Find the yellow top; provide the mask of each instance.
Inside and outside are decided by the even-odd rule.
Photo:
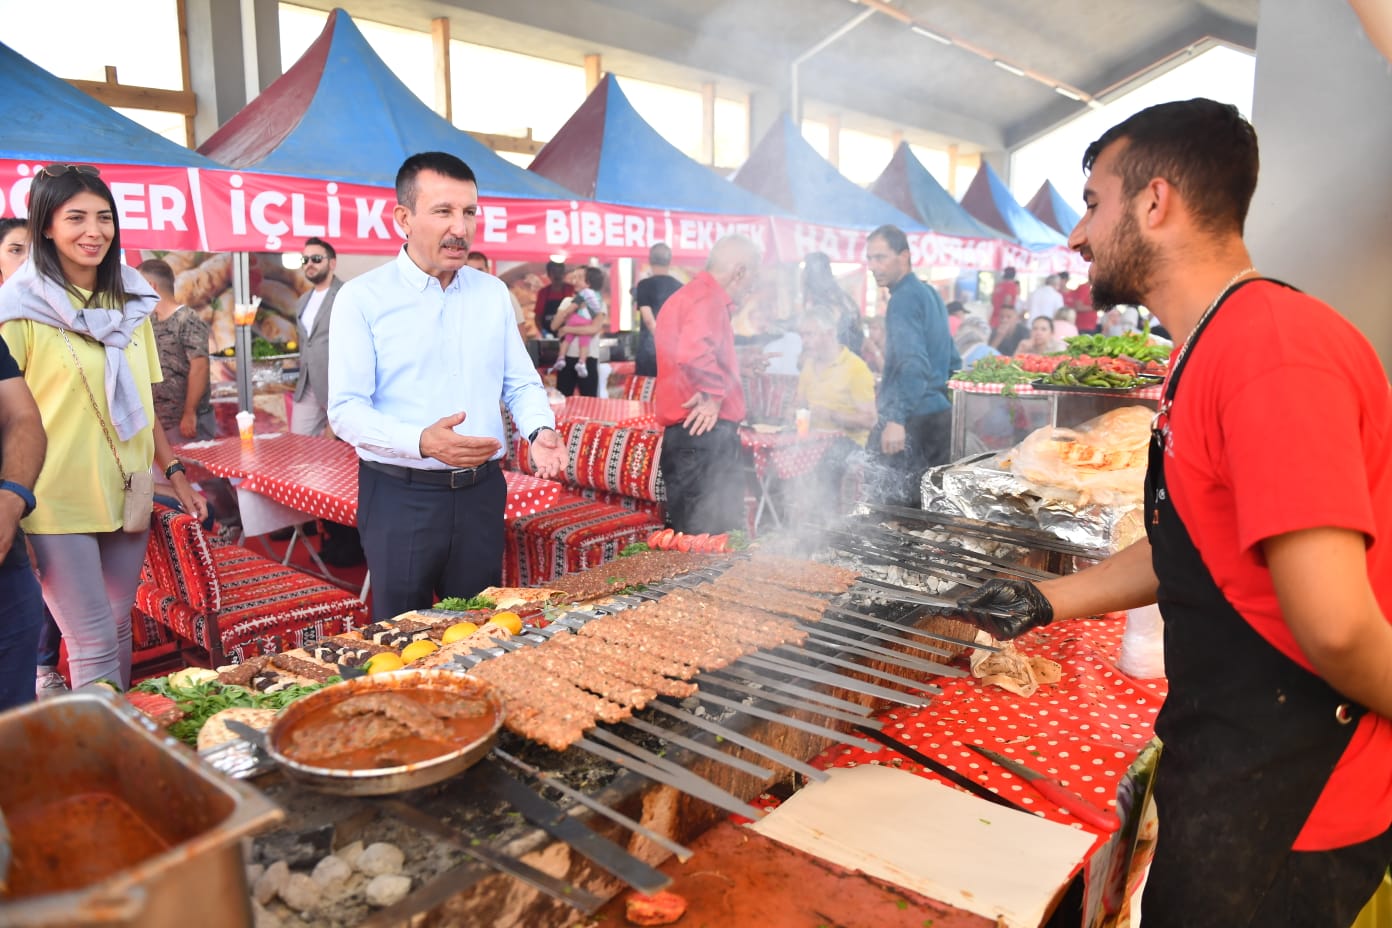
[[[797,392],[797,405],[811,410],[811,428],[819,430],[838,430],[859,445],[865,446],[870,430],[845,428],[832,415],[848,416],[855,413],[861,405],[874,406],[874,377],[866,363],[859,357],[843,346],[835,359],[824,367],[818,367],[810,358],[802,365]]]
[[[59,328],[28,320],[11,320],[0,326],[0,337],[4,338],[36,400],[47,436],[47,454],[34,491],[38,504],[34,512],[20,523],[25,531],[34,534],[90,533],[116,531],[122,525],[124,504],[123,482]],[[150,425],[123,443],[111,423],[104,384],[105,348],[99,343],[71,332],[68,337],[79,359],[89,387],[127,474],[152,467],[155,443]],[[162,379],[155,336],[148,316],[137,328],[124,352],[150,424],[157,424],[149,385]]]

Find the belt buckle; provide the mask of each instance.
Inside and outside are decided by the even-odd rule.
[[[467,468],[456,469],[450,470],[450,478],[449,489],[457,489],[472,486],[477,482],[477,474],[480,468],[476,466]]]

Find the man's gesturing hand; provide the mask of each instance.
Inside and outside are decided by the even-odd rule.
[[[529,451],[533,471],[538,477],[551,478],[563,474],[568,463],[568,453],[557,431],[545,427],[537,435],[535,441],[531,443]]]
[[[698,392],[682,405],[691,410],[684,421],[683,425],[693,437],[703,434],[713,428],[717,422],[720,404],[715,398],[709,397],[705,393]]]
[[[463,411],[441,419],[424,429],[420,435],[419,449],[422,456],[436,459],[455,468],[477,467],[489,460],[501,449],[499,442],[492,438],[459,435],[453,429],[467,418]]]
[[[1049,601],[1037,587],[1028,581],[993,579],[956,601],[962,616],[998,640],[1014,639],[1026,631],[1049,623],[1053,618],[1053,608]]]
[[[903,452],[906,446],[906,432],[903,424],[894,422],[887,422],[881,434],[881,451],[886,455],[894,455]]]

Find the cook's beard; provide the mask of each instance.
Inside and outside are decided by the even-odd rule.
[[[1109,308],[1113,306],[1145,305],[1145,294],[1150,286],[1159,262],[1155,247],[1141,237],[1137,220],[1129,211],[1118,226],[1103,254],[1109,256],[1099,265],[1097,249],[1094,250],[1091,272],[1092,300],[1095,308]]]

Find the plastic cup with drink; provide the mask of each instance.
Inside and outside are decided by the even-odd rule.
[[[236,415],[236,420],[238,427],[240,438],[243,443],[252,443],[254,436],[253,430],[254,424],[254,416],[252,412],[245,410],[241,410]]]
[[[805,437],[810,433],[810,409],[806,408],[798,408],[795,415],[796,431],[797,435]]]

